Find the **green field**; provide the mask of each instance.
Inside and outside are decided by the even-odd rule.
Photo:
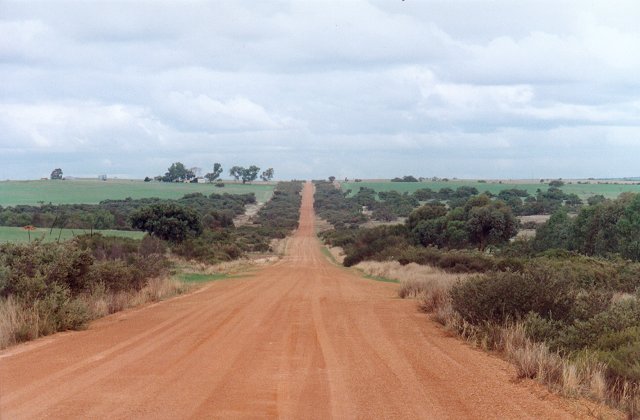
[[[138,180],[70,180],[60,181],[39,180],[35,181],[0,181],[0,206],[31,205],[37,205],[41,203],[66,204],[98,204],[101,200],[112,199],[123,199],[130,197],[134,199],[154,197],[166,199],[177,199],[188,193],[200,192],[204,194],[219,193],[241,194],[254,192],[259,202],[266,202],[271,198],[275,185],[261,183],[244,185],[240,183],[233,183],[225,182],[225,186],[221,188],[210,184],[145,182]]]
[[[535,195],[537,189],[547,190],[549,183],[529,183],[502,181],[502,183],[490,181],[483,183],[472,180],[455,180],[451,181],[398,182],[382,181],[342,182],[342,190],[352,189],[351,195],[355,194],[361,186],[371,188],[378,192],[383,191],[413,192],[421,188],[429,188],[435,191],[445,188],[455,189],[461,186],[471,186],[477,188],[479,192],[488,191],[495,194],[505,189],[515,188],[527,190],[530,194]],[[609,184],[599,184],[595,183],[585,184],[579,184],[574,181],[567,181],[565,185],[561,188],[566,194],[574,193],[583,199],[600,194],[608,198],[616,198],[621,192],[629,192],[640,193],[640,185],[630,184],[614,184],[609,181]]]
[[[46,228],[38,228],[30,233],[31,240],[41,238],[46,242],[52,242],[57,240],[60,234],[60,241],[66,240],[78,235],[84,234],[90,232],[80,229],[54,229],[50,235],[50,230]],[[12,227],[0,226],[0,243],[4,243],[8,242],[15,243],[25,243],[29,241],[29,233],[21,227]],[[144,232],[138,231],[106,230],[94,230],[94,233],[100,233],[106,236],[110,236],[127,237],[136,239],[140,239],[144,236]]]

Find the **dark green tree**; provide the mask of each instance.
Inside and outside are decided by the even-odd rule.
[[[575,219],[573,220],[570,241],[570,249],[574,250],[587,255],[603,255],[610,253],[618,252],[619,240],[619,232],[617,224],[624,212],[624,203],[620,199],[613,201],[606,201],[599,204],[582,208]]]
[[[253,165],[248,168],[242,168],[241,175],[241,177],[243,184],[254,181],[258,176],[260,169],[260,168],[254,165]]]
[[[624,257],[637,261],[640,260],[640,193],[627,205],[622,215],[617,223],[617,229],[619,238],[620,252]]]
[[[188,181],[196,177],[193,171],[186,168],[183,163],[179,162],[174,162],[168,169],[168,170],[162,178],[162,181],[167,182],[181,182]]]
[[[603,195],[596,195],[589,197],[587,200],[587,204],[590,205],[595,205],[603,202],[607,200],[606,199]]]
[[[194,210],[171,203],[166,204],[158,204],[140,208],[133,213],[130,220],[133,228],[145,231],[162,239],[174,242],[181,242],[190,236],[197,236],[201,234],[203,229],[199,216]]]
[[[208,173],[204,176],[210,183],[213,182],[219,178],[223,171],[222,165],[219,163],[214,163],[213,170],[212,172]]]
[[[63,178],[63,172],[61,168],[56,168],[51,172],[50,179],[55,180],[59,180]]]
[[[502,201],[493,201],[486,205],[479,207],[472,207],[468,213],[467,226],[470,241],[478,246],[479,250],[483,250],[489,245],[498,245],[506,242],[512,237],[516,235],[518,223],[511,211]]]
[[[263,171],[261,175],[260,176],[261,179],[266,182],[271,180],[272,179],[274,175],[274,171],[273,168],[268,168],[267,170]]]
[[[447,245],[445,232],[447,225],[446,217],[440,217],[438,218],[420,220],[416,226],[411,231],[411,236],[414,242],[426,246],[432,246],[443,247]]]
[[[243,173],[245,169],[243,167],[237,166],[233,166],[229,171],[229,175],[231,176],[237,181],[241,178]]]
[[[572,226],[572,222],[567,213],[563,208],[554,213],[548,221],[536,229],[536,235],[534,241],[534,248],[539,251],[555,248],[558,249],[568,249],[570,243],[570,239]]]
[[[409,230],[411,230],[417,226],[421,221],[436,219],[445,216],[447,213],[447,209],[445,205],[441,203],[428,203],[420,207],[412,212],[409,216],[407,220],[406,224]]]

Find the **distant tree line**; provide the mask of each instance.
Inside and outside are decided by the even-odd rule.
[[[197,182],[198,176],[198,172],[200,172],[200,168],[187,168],[182,162],[174,162],[167,170],[164,175],[158,175],[153,179],[160,182]],[[229,175],[233,177],[236,181],[242,180],[243,184],[255,181],[259,175],[261,180],[266,181],[273,179],[274,173],[273,168],[268,168],[260,174],[260,168],[254,165],[252,165],[247,168],[240,166],[233,166],[229,171]],[[210,184],[219,180],[224,170],[220,163],[214,163],[212,171],[205,174],[203,178]],[[149,182],[152,179],[146,176],[145,181]]]
[[[214,193],[207,196],[200,193],[190,193],[176,200],[153,198],[114,200],[105,200],[97,204],[68,204],[62,205],[44,204],[40,206],[21,205],[13,207],[0,207],[0,226],[23,226],[30,225],[47,228],[65,228],[91,230],[114,229],[125,230],[138,229],[131,224],[131,215],[136,211],[142,208],[152,206],[169,206],[174,205],[190,208],[206,220],[213,218],[221,224],[229,224],[236,215],[242,214],[245,210],[245,205],[255,203],[256,199],[254,193],[240,194],[218,194]]]
[[[614,200],[601,199],[591,200],[592,204],[582,208],[575,217],[570,217],[566,210],[562,208],[557,210],[548,221],[537,229],[534,244],[534,249],[540,251],[553,248],[573,251],[592,256],[606,256],[614,254],[636,261],[640,261],[640,194],[624,193]]]

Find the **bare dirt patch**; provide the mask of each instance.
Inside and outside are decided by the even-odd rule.
[[[249,225],[253,223],[254,218],[265,203],[257,203],[255,204],[249,204],[245,206],[245,213],[237,216],[233,220],[234,226],[238,227],[240,226]]]

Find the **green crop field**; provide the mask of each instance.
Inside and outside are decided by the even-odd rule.
[[[59,235],[61,241],[66,240],[78,235],[84,234],[90,232],[80,229],[54,229],[50,234],[50,230],[46,228],[38,228],[30,233],[31,240],[42,238],[46,242],[52,242],[58,240]],[[25,243],[29,241],[29,233],[21,227],[12,227],[0,226],[0,243]],[[94,230],[94,233],[100,233],[106,236],[110,236],[127,237],[136,239],[140,239],[144,236],[144,232],[136,231],[108,230]]]
[[[342,182],[342,190],[352,190],[351,195],[355,194],[361,186],[371,188],[378,192],[383,191],[413,192],[421,188],[429,188],[435,191],[445,188],[455,189],[461,186],[471,186],[477,188],[479,192],[488,191],[495,194],[505,189],[515,188],[527,190],[530,194],[535,195],[537,189],[547,190],[549,183],[529,183],[518,181],[511,182],[507,181],[500,183],[496,181],[487,181],[485,184],[474,180],[454,180],[450,181],[399,182],[382,181]],[[621,192],[629,192],[640,193],[640,185],[629,183],[622,183],[614,184],[613,181],[605,181],[609,183],[599,183],[579,184],[574,181],[566,181],[567,183],[561,188],[566,194],[574,193],[583,199],[600,194],[608,198],[616,198]]]
[[[68,180],[62,181],[39,180],[35,181],[0,181],[0,206],[31,205],[37,205],[41,203],[66,204],[96,204],[103,200],[110,199],[123,199],[130,197],[134,199],[154,197],[166,199],[177,199],[188,193],[200,192],[204,194],[219,193],[241,194],[254,192],[259,202],[266,202],[271,198],[275,184],[266,184],[262,183],[250,184],[233,183],[225,182],[225,186],[221,188],[210,184],[145,182],[138,180]]]

